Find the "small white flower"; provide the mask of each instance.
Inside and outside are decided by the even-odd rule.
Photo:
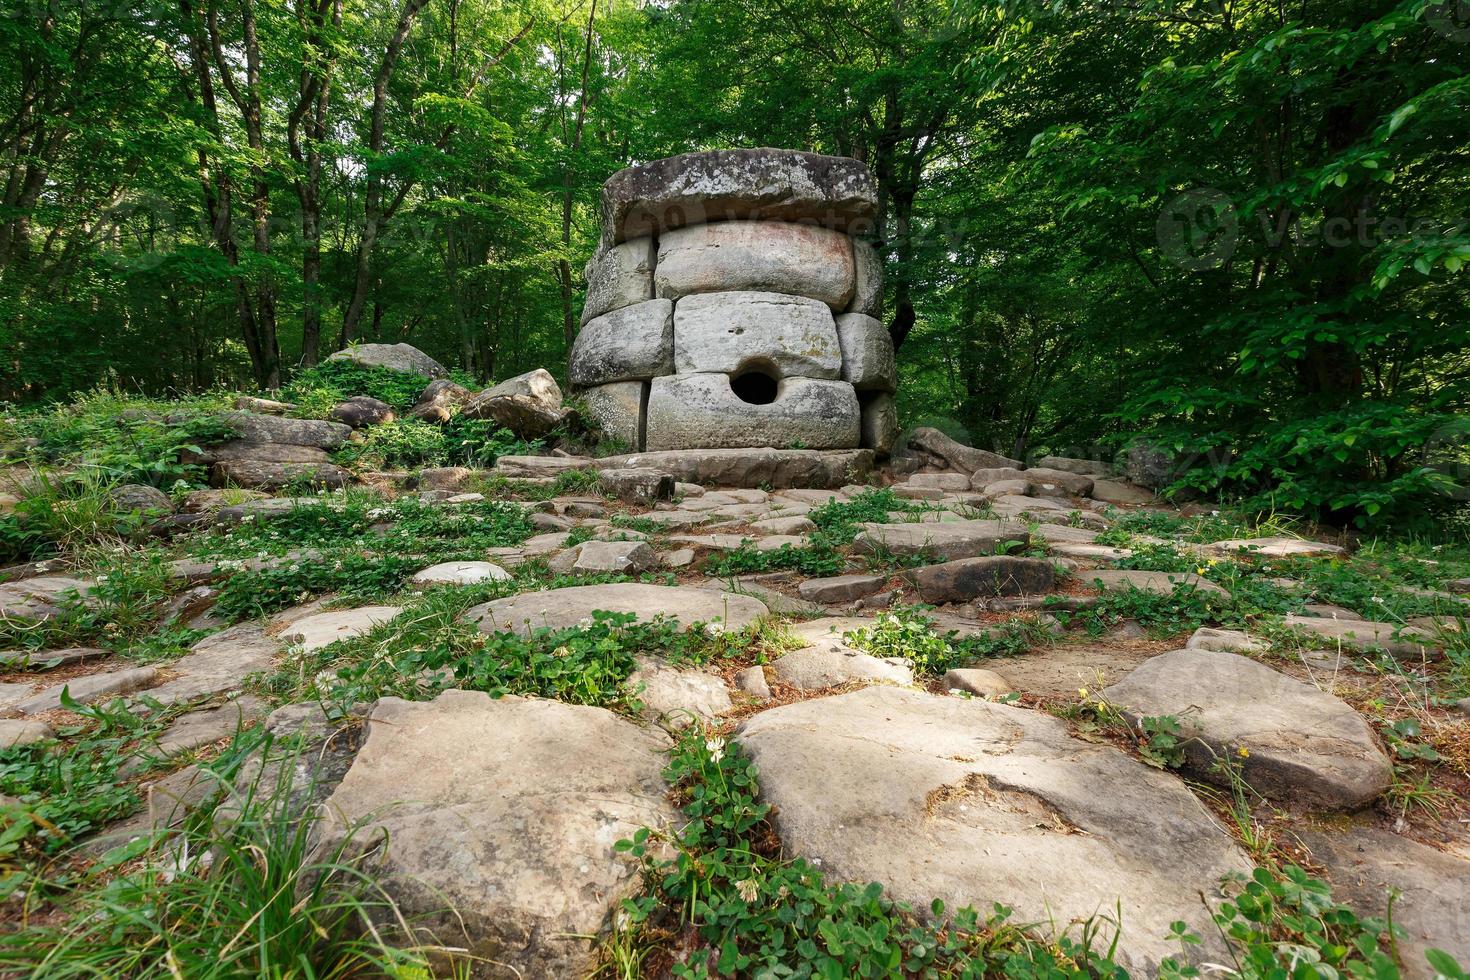
[[[754,902],[759,897],[760,891],[759,884],[753,879],[745,879],[737,882],[736,887],[738,893],[743,900],[748,903]]]
[[[710,756],[711,761],[717,763],[723,760],[725,744],[723,740],[718,738],[710,739],[705,742],[705,747]]]

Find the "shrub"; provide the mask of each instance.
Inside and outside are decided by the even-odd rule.
[[[407,409],[415,403],[430,379],[420,375],[374,367],[366,367],[344,360],[327,360],[296,375],[281,391],[282,398],[297,404],[296,414],[305,417],[322,418],[339,403],[353,396],[367,396],[383,401],[399,411]]]

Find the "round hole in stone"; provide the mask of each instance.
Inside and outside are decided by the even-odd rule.
[[[750,363],[742,365],[737,373],[730,380],[732,392],[742,401],[749,404],[766,405],[775,402],[778,386],[778,379],[773,368],[765,364]]]

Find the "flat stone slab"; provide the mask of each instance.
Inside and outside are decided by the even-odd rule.
[[[525,635],[538,628],[563,629],[590,619],[594,611],[636,614],[641,619],[651,619],[660,615],[676,619],[686,626],[719,621],[727,628],[742,627],[769,613],[765,604],[752,597],[688,587],[650,585],[641,583],[616,583],[538,591],[490,601],[467,611],[466,618],[477,623],[480,630],[487,633],[510,631]]]
[[[682,670],[647,661],[627,679],[628,690],[635,692],[643,706],[642,717],[671,731],[682,730],[697,721],[712,722],[718,715],[732,707],[727,686],[721,678],[698,670]]]
[[[1221,554],[1254,554],[1263,557],[1274,558],[1341,555],[1346,553],[1346,548],[1326,543],[1286,537],[1266,537],[1251,539],[1235,539],[1215,542],[1206,546],[1208,550]]]
[[[7,670],[49,670],[112,656],[111,651],[95,648],[65,648],[67,649],[32,651],[16,650],[0,652],[0,666]]]
[[[1195,589],[1202,594],[1228,598],[1230,592],[1194,573],[1159,572],[1150,571],[1103,569],[1080,572],[1077,577],[1085,584],[1091,585],[1100,583],[1104,591],[1125,591],[1131,588],[1164,596],[1172,595],[1176,587],[1182,586]]]
[[[963,602],[980,597],[1038,595],[1050,592],[1054,586],[1055,571],[1050,561],[1040,559],[1001,555],[966,558],[920,567],[909,573],[923,601],[930,603]]]
[[[1228,652],[1195,649],[1174,651],[1149,659],[1120,682],[1102,691],[1102,698],[1119,707],[1135,726],[1142,717],[1176,716],[1190,740],[1183,744],[1188,766],[1198,776],[1228,786],[1229,778],[1215,768],[1216,759],[1228,759],[1254,790],[1277,800],[1337,809],[1356,808],[1370,802],[1391,786],[1392,766],[1367,722],[1341,699],[1251,659]]]
[[[776,681],[803,690],[818,690],[854,683],[884,683],[906,685],[913,683],[913,671],[902,661],[880,658],[848,646],[843,639],[845,632],[872,625],[872,620],[856,617],[826,617],[794,625],[789,630],[794,636],[806,642],[806,646],[783,655],[769,666]]]
[[[0,719],[0,750],[21,746],[54,737],[54,733],[50,726],[41,721],[28,719]]]
[[[1470,865],[1470,861],[1378,828],[1351,826],[1341,830],[1298,830],[1296,834],[1315,860],[1326,867],[1335,900],[1352,905],[1360,914],[1384,917],[1388,912],[1387,899],[1390,888],[1400,892],[1392,907],[1393,922],[1406,932],[1398,941],[1405,980],[1432,980],[1437,976],[1424,957],[1425,949],[1436,948],[1446,951],[1464,965],[1470,960]]]
[[[1290,614],[1285,617],[1285,625],[1314,634],[1342,648],[1363,652],[1382,650],[1394,656],[1438,656],[1442,651],[1432,634],[1417,628],[1390,623],[1341,619],[1332,619]]]
[[[472,585],[490,581],[508,580],[512,577],[504,568],[492,562],[474,561],[461,561],[437,564],[424,569],[414,575],[411,580],[415,585]]]
[[[865,479],[873,472],[873,453],[869,450],[840,450],[832,451],[766,448],[741,449],[668,450],[610,457],[598,461],[599,466],[612,468],[647,467],[671,474],[677,481],[708,486],[737,487],[767,486],[774,489],[805,488],[834,490]]]
[[[164,705],[187,702],[234,690],[251,674],[269,670],[273,664],[279,648],[277,640],[267,635],[259,625],[241,624],[212,635],[196,643],[186,655],[168,666],[170,678],[147,693],[149,697]]]
[[[151,667],[137,667],[79,677],[47,689],[21,701],[15,702],[5,709],[5,714],[12,716],[32,715],[60,708],[63,691],[78,703],[86,704],[148,688],[159,676],[158,670]]]
[[[152,750],[160,756],[171,756],[202,747],[231,736],[254,720],[265,716],[269,711],[265,704],[257,698],[246,695],[220,706],[186,713],[173,722],[159,737]]]
[[[637,726],[604,709],[513,697],[495,700],[480,692],[450,690],[428,703],[381,698],[369,717],[367,738],[352,766],[323,808],[322,845],[330,850],[355,825],[354,848],[367,848],[391,840],[382,859],[380,884],[416,932],[527,977],[575,977],[589,974],[597,961],[596,940],[611,912],[640,886],[636,862],[613,847],[643,827],[670,828],[678,820],[662,777],[669,740],[660,731]]]
[[[43,575],[0,584],[0,618],[44,620],[60,615],[63,609],[74,596],[86,597],[93,584],[90,580],[70,576]]]
[[[402,606],[379,605],[319,613],[298,620],[280,634],[282,642],[298,645],[306,652],[315,651],[340,640],[353,638],[365,634],[377,626],[390,621],[402,611]]]
[[[820,603],[851,602],[879,591],[887,581],[886,576],[853,574],[821,578],[805,579],[798,584],[798,592],[805,599]]]
[[[615,541],[591,540],[571,548],[552,559],[547,565],[552,572],[563,575],[589,575],[615,573],[635,575],[653,568],[657,563],[657,555],[648,544],[637,540]]]
[[[308,446],[328,450],[336,448],[348,440],[352,432],[351,427],[342,423],[305,419],[297,419],[232,410],[223,416],[223,421],[233,429],[239,439],[257,443],[281,443],[299,446]]]
[[[889,897],[925,910],[936,897],[950,909],[1003,903],[1015,908],[1015,923],[1056,923],[1060,929],[1089,917],[1110,918],[1121,905],[1120,965],[1139,974],[1153,974],[1160,959],[1180,952],[1167,938],[1171,921],[1182,920],[1204,941],[1198,955],[1218,963],[1225,954],[1200,894],[1216,904],[1220,879],[1229,873],[1249,874],[1253,866],[1209,812],[1177,778],[1139,763],[1115,748],[1072,738],[1063,722],[1044,713],[980,700],[939,696],[891,687],[870,687],[857,692],[774,708],[746,720],[735,736],[759,768],[762,799],[774,805],[773,822],[788,853],[818,862],[830,881],[882,882]]]
[[[1030,534],[1023,525],[1004,521],[984,520],[957,520],[949,522],[917,522],[884,524],[864,523],[854,542],[854,551],[870,554],[886,551],[899,556],[929,555],[936,561],[949,561],[964,558],[993,555],[1009,542],[1017,542],[1021,548],[1029,544]]]

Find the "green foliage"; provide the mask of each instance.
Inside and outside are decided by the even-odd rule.
[[[540,447],[540,443],[521,440],[492,420],[457,417],[442,425],[411,419],[402,419],[373,426],[364,431],[362,441],[346,443],[332,455],[337,464],[362,469],[417,468],[449,466],[489,467],[503,454],[534,454]]]
[[[157,618],[173,587],[163,557],[155,552],[118,548],[86,553],[81,560],[82,568],[94,570],[89,574],[94,585],[85,593],[64,593],[55,616],[36,621],[0,617],[0,649],[36,649],[91,645],[112,649],[126,656],[138,655],[140,659],[159,659],[167,648],[187,637],[170,631],[157,632]]]
[[[1416,718],[1408,717],[1389,722],[1385,721],[1380,726],[1380,731],[1398,759],[1431,762],[1440,761],[1441,756],[1433,746],[1421,740],[1423,734],[1421,725]]]
[[[1065,624],[1078,624],[1093,635],[1099,635],[1127,620],[1136,621],[1153,636],[1165,637],[1192,631],[1207,623],[1215,620],[1220,613],[1219,600],[1187,583],[1182,582],[1175,585],[1171,594],[1165,595],[1130,587],[1123,590],[1106,591],[1096,599],[1095,603],[1077,612],[1055,608],[1050,611]]]
[[[844,643],[879,657],[895,657],[907,660],[919,676],[942,676],[947,670],[970,665],[983,658],[1021,654],[1050,638],[1047,630],[1038,620],[1027,618],[1014,618],[982,633],[960,636],[955,630],[942,634],[936,631],[933,619],[925,614],[922,607],[901,607],[888,612],[881,612],[873,619],[873,625],[844,633]]]
[[[1189,739],[1176,715],[1140,717],[1138,724],[1140,737],[1139,750],[1145,762],[1158,768],[1176,769],[1185,763],[1184,743]]]
[[[282,390],[281,397],[297,405],[297,415],[308,418],[324,418],[336,405],[353,396],[368,396],[384,402],[400,413],[412,406],[431,379],[416,374],[376,367],[365,367],[347,360],[328,360],[298,373]]]
[[[787,543],[775,549],[760,550],[750,543],[743,543],[740,547],[710,556],[704,563],[704,570],[708,575],[722,577],[781,570],[795,570],[806,576],[829,576],[839,574],[847,563],[843,555],[828,548],[816,545],[797,547]]]

